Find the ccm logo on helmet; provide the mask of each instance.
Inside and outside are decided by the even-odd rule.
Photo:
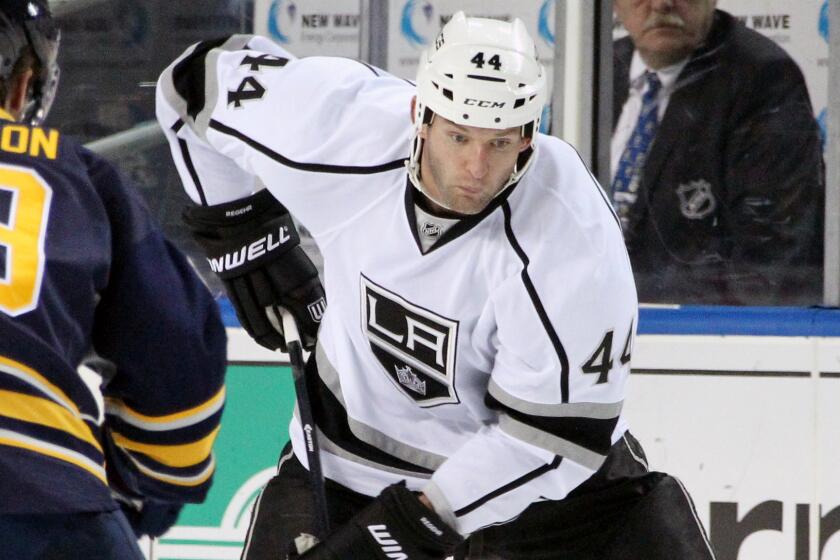
[[[211,268],[215,273],[220,273],[234,269],[258,258],[280,247],[291,239],[286,226],[281,226],[277,232],[268,234],[247,245],[236,251],[222,255],[216,258],[207,258]]]
[[[470,98],[466,98],[464,102],[465,105],[482,107],[483,108],[498,108],[500,109],[504,107],[506,103],[502,102],[489,101]]]

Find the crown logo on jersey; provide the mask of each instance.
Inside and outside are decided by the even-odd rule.
[[[435,238],[441,235],[442,231],[440,225],[434,223],[428,222],[424,222],[421,227],[421,232],[423,236],[430,238]]]
[[[411,367],[407,365],[402,368],[396,365],[394,366],[398,380],[403,385],[417,393],[426,396],[426,382],[422,380],[412,371]]]

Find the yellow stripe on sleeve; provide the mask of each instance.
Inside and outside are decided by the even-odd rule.
[[[213,443],[220,428],[216,427],[210,434],[199,440],[188,444],[166,445],[149,444],[133,441],[116,432],[112,431],[113,438],[117,445],[125,449],[145,454],[161,464],[171,467],[187,467],[197,465],[203,461],[210,455]]]
[[[64,449],[58,446],[32,438],[9,432],[6,430],[0,430],[0,445],[5,445],[24,449],[61,460],[76,466],[90,473],[106,485],[108,484],[103,466],[97,465],[86,457],[71,450]]]
[[[194,487],[202,485],[212,476],[215,471],[215,460],[211,453],[210,461],[205,469],[196,475],[192,476],[177,476],[155,471],[147,467],[129,455],[133,462],[140,472],[149,477],[168,484],[186,487]]]
[[[47,399],[14,392],[6,390],[0,390],[0,416],[4,416],[14,419],[44,426],[59,430],[90,444],[101,453],[103,452],[99,443],[93,434],[88,424],[65,408]]]
[[[57,402],[72,411],[77,416],[82,416],[75,403],[59,388],[42,375],[33,369],[21,363],[0,355],[0,370],[21,380],[46,393]]]
[[[161,416],[144,415],[132,409],[120,400],[111,398],[106,399],[106,409],[109,414],[115,414],[128,423],[137,427],[151,431],[158,431],[176,429],[195,424],[215,414],[224,404],[225,394],[224,385],[213,397],[198,406],[179,412]]]

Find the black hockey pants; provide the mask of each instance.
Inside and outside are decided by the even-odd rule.
[[[647,471],[642,448],[629,432],[613,446],[605,463],[599,471],[562,501],[545,501],[531,505],[514,521],[482,530],[472,535],[456,559],[489,560],[712,560],[714,556],[688,493],[677,479],[666,474]],[[279,472],[267,485],[256,502],[243,556],[244,560],[275,560],[284,558],[290,544],[299,534],[312,532],[311,498],[308,473],[287,446],[282,456]],[[328,480],[326,485],[331,527],[339,527],[372,499]]]

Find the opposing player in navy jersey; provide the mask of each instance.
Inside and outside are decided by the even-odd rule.
[[[309,340],[318,337],[307,367],[332,530],[312,549],[304,536],[315,531],[305,438],[297,413],[290,427],[291,445],[256,505],[244,557],[250,560],[302,555],[305,559],[442,559],[452,554],[481,558],[592,560],[708,559],[714,557],[687,493],[674,477],[648,470],[641,447],[630,434],[622,411],[638,314],[635,287],[618,220],[606,198],[574,149],[559,139],[537,134],[547,94],[546,75],[524,24],[468,17],[458,12],[421,58],[416,85],[350,59],[319,57],[297,59],[263,37],[239,36],[193,45],[161,75],[158,91],[158,115],[187,191],[196,204],[185,216],[227,286],[246,330],[272,349],[283,343],[276,308],[290,307]],[[306,316],[322,299],[311,265],[301,258],[290,214],[311,232],[323,255],[326,313]]]
[[[4,0],[0,5],[0,319],[0,557],[18,560],[41,558],[142,560],[136,539],[140,534],[159,535],[173,523],[183,503],[203,501],[215,469],[211,448],[218,427],[224,401],[225,334],[214,300],[181,254],[162,235],[139,196],[108,163],[55,130],[37,126],[48,111],[59,78],[56,63],[59,34],[44,0]],[[107,373],[101,387],[97,376],[79,368],[93,356]]]

